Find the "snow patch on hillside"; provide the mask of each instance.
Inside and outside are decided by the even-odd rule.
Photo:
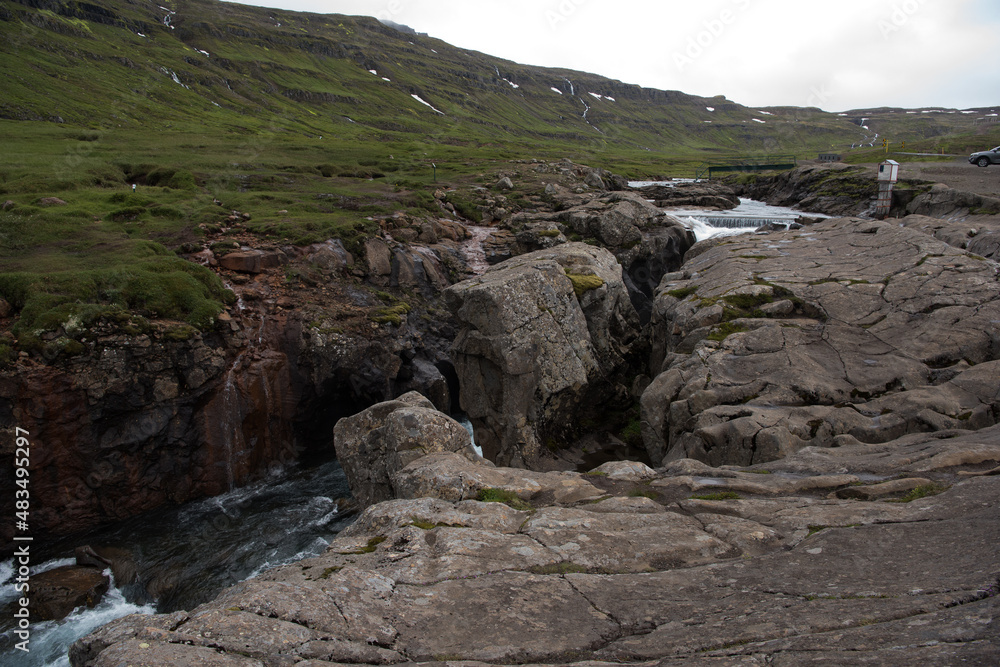
[[[422,104],[428,107],[437,113],[442,115],[446,115],[444,113],[434,107],[429,103],[421,98],[416,94],[411,94],[411,97]]]

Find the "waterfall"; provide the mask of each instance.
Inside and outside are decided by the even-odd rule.
[[[747,229],[751,228],[755,229],[767,224],[788,225],[796,220],[794,218],[782,217],[744,217],[710,216],[701,215],[692,217],[696,217],[711,226],[732,229]]]
[[[491,236],[495,229],[493,228],[470,225],[466,227],[470,235],[468,239],[461,244],[461,251],[463,256],[470,271],[477,276],[482,275],[490,266],[486,258],[483,242]]]

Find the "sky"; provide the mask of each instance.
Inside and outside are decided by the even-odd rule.
[[[580,70],[647,87],[708,97],[721,95],[746,106],[815,106],[831,112],[884,106],[962,108],[1000,106],[1000,0],[317,0],[240,0],[249,4],[312,12],[372,16],[401,23],[449,43],[524,64]]]

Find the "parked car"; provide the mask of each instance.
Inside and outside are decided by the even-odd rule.
[[[976,164],[981,167],[986,167],[992,164],[1000,164],[1000,145],[988,151],[983,151],[972,154],[969,158],[969,163]]]

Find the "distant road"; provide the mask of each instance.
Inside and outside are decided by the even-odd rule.
[[[900,155],[921,156],[946,157],[963,157],[963,155],[957,154],[928,153],[903,152],[893,151],[892,154]]]

